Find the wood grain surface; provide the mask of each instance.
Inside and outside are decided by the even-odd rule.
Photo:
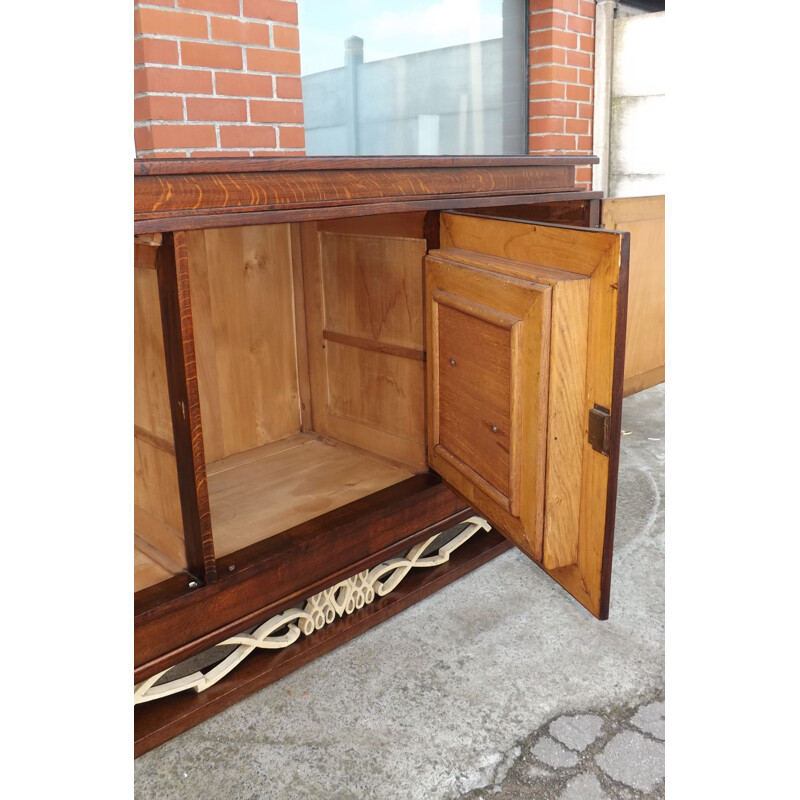
[[[194,339],[190,291],[188,246],[186,232],[178,231],[173,234],[166,234],[157,252],[157,272],[167,375],[184,536],[188,568],[192,574],[210,584],[217,580],[208,498]]]
[[[382,203],[386,211],[410,209],[415,202],[422,202],[421,208],[443,207],[435,201],[457,201],[472,197],[518,197],[520,202],[534,194],[575,191],[575,166],[596,161],[594,157],[542,156],[538,157],[430,158],[370,158],[214,159],[154,160],[135,163],[135,230],[140,233],[211,226],[214,215],[222,218],[218,226],[233,224],[229,218],[238,215],[286,214],[298,210],[318,210],[304,218],[320,218],[319,209],[330,213],[351,206],[365,209],[372,204],[372,213],[380,213]],[[268,217],[255,217],[252,221],[267,221]],[[282,221],[278,216],[269,221]]]
[[[572,370],[578,389],[582,388],[580,484],[579,524],[570,541],[559,541],[566,529],[544,531],[544,540],[555,539],[544,548],[547,559],[541,566],[596,616],[607,616],[610,587],[610,562],[613,537],[621,410],[625,328],[624,310],[627,306],[628,234],[485,218],[473,215],[442,213],[441,218],[441,248],[456,248],[524,263],[533,267],[560,270],[589,278],[588,314],[586,318],[586,368],[584,381]],[[595,404],[611,410],[612,446],[608,456],[596,452],[588,442],[588,414]],[[551,396],[549,410],[550,419],[565,408],[576,424],[574,398],[565,404]],[[561,351],[563,357],[576,350],[565,337]],[[544,503],[551,501],[548,487]],[[564,476],[567,471],[565,466],[557,471]],[[548,449],[548,462],[555,452]],[[577,466],[574,462],[569,471],[573,473]]]
[[[426,257],[426,292],[428,296],[428,406],[429,410],[428,461],[447,483],[535,559],[541,560],[545,479],[546,429],[551,301],[551,288],[544,285],[460,262],[456,251],[443,248]]]
[[[421,264],[427,247],[423,239],[362,233],[351,223],[346,233],[322,230],[311,223],[302,226],[304,283],[314,431],[354,445],[409,466],[413,471],[426,471],[425,438],[423,269]],[[415,219],[415,230],[421,220]]]
[[[467,504],[426,467],[425,370],[432,360],[425,338],[423,255],[438,245],[464,266],[535,284],[549,297],[547,321],[540,320],[539,350],[529,340],[521,357],[509,360],[500,382],[515,387],[523,363],[538,363],[544,388],[525,401],[512,387],[501,401],[501,386],[485,389],[482,405],[498,423],[492,432],[476,407],[459,430],[455,412],[447,412],[451,450],[498,448],[484,478],[508,499],[509,512],[538,514],[539,543],[527,550],[594,615],[607,617],[616,494],[626,312],[626,236],[608,232],[568,231],[536,223],[528,225],[436,211],[480,205],[487,212],[526,215],[589,225],[597,223],[597,194],[575,189],[575,167],[596,157],[514,157],[194,159],[136,161],[135,200],[137,326],[157,331],[159,310],[163,339],[148,333],[139,339],[136,424],[138,464],[148,464],[147,485],[173,486],[137,509],[135,560],[137,575],[135,656],[138,681],[359,570],[395,554],[473,513]],[[426,575],[385,608],[249,671],[205,700],[137,711],[139,749],[158,742],[369,626],[507,546],[496,538],[432,582]],[[513,323],[486,336],[454,317],[446,326],[460,362],[476,351],[521,348]],[[533,448],[539,499],[522,500],[522,449],[509,431],[520,418],[531,419],[544,444]],[[586,443],[587,409],[596,402],[612,410],[611,454],[603,457]],[[296,437],[346,460],[358,455],[362,463],[316,472],[324,459],[302,457],[305,443],[272,460],[259,455]],[[181,529],[186,530],[189,570],[207,582],[189,591],[186,576],[165,577],[176,568]],[[249,532],[214,551],[211,529],[244,519]],[[307,434],[317,429],[348,443],[332,447]],[[229,508],[214,518],[208,485]],[[263,469],[268,473],[248,482],[236,473]],[[475,307],[486,304],[486,293],[466,298]],[[173,477],[160,477],[171,457]]]
[[[136,757],[243,699],[249,695],[378,624],[509,549],[510,543],[492,530],[474,538],[455,551],[448,562],[432,569],[410,573],[394,592],[368,606],[301,640],[286,650],[255,653],[227,678],[201,694],[184,693],[156,702],[137,705],[134,710],[135,750]]]
[[[413,473],[362,450],[340,443],[307,434],[296,435],[228,458],[208,466],[208,480],[215,548],[218,557],[234,552],[336,508],[410,477]]]
[[[136,592],[185,569],[187,565],[173,435],[155,259],[155,247],[136,243],[134,279],[134,532],[136,536],[134,586]]]
[[[602,225],[609,230],[622,230],[630,232],[630,287],[629,291],[624,393],[626,396],[663,382],[665,378],[665,196],[649,196],[643,197],[606,199],[602,204]]]
[[[585,385],[588,355],[588,321],[590,282],[588,276],[451,247],[447,252],[460,263],[522,280],[532,281],[551,288],[551,308],[547,429],[546,492],[542,558],[544,566],[552,568],[576,563],[579,533],[580,492],[585,434]]]
[[[134,159],[134,176],[163,175],[187,175],[250,172],[276,173],[305,171],[350,170],[371,171],[391,168],[413,170],[435,167],[461,169],[472,167],[574,165],[594,164],[600,162],[597,156],[518,155],[496,156],[324,156],[276,157],[235,157]]]
[[[430,473],[418,475],[329,512],[218,560],[219,571],[224,579],[187,593],[185,582],[143,591],[136,598],[134,624],[134,650],[137,682],[258,621],[262,609],[285,610],[298,596],[306,597],[404,550],[424,538],[459,522],[470,514],[469,506]]]
[[[194,231],[186,233],[199,392],[203,418],[203,439],[206,458],[209,463],[280,439],[300,431],[300,399],[298,379],[291,235],[289,225],[276,225]]]

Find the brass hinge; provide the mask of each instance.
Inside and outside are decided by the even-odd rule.
[[[588,431],[588,441],[594,450],[606,456],[610,455],[611,437],[611,424],[610,410],[596,404],[589,412]]]

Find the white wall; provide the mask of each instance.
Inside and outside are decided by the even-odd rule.
[[[613,57],[611,75],[609,154],[609,184],[607,193],[609,197],[628,197],[665,194],[666,111],[665,96],[666,70],[666,29],[665,12],[615,18],[613,26]]]

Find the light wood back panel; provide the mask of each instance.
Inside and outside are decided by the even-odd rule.
[[[396,237],[340,234],[320,232],[321,273],[325,306],[325,329],[367,340],[374,343],[391,344],[418,350],[423,350],[423,327],[422,260],[426,250],[424,240]]]
[[[328,416],[353,420],[390,434],[417,442],[423,434],[424,419],[419,404],[410,409],[408,403],[414,403],[413,392],[423,378],[424,365],[421,360],[396,356],[328,340],[326,344],[329,393],[328,402]]]
[[[426,211],[415,212],[384,214],[376,214],[364,217],[355,217],[325,220],[320,220],[317,224],[318,231],[345,234],[386,236],[419,239],[424,238],[424,220]]]
[[[301,424],[297,363],[291,237],[289,224],[193,231],[187,234],[194,330],[205,455],[208,463],[260,446],[298,432]]]
[[[602,224],[607,229],[628,231],[630,235],[630,276],[626,349],[624,373],[624,392],[626,396],[663,382],[665,375],[665,196],[607,199],[602,202]]]
[[[135,575],[136,590],[186,568],[186,560],[168,391],[154,246],[135,244],[134,265],[134,530],[136,539],[148,552],[147,562],[157,564],[151,569],[142,569],[138,560]]]
[[[316,222],[302,225],[303,261],[314,430],[403,463],[418,471],[425,470],[423,259],[427,245],[423,238],[374,235],[375,225],[366,220],[362,223],[370,233],[361,234],[352,220],[344,233],[318,229]],[[402,221],[401,229],[411,231],[421,227],[421,217]]]

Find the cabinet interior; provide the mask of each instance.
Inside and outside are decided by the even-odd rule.
[[[424,212],[380,216],[199,230],[187,233],[192,322],[212,529],[216,556],[224,556],[426,470],[424,299],[423,261],[427,248],[423,232]],[[155,248],[136,244],[135,311],[135,590],[146,588],[186,569],[155,265]]]

